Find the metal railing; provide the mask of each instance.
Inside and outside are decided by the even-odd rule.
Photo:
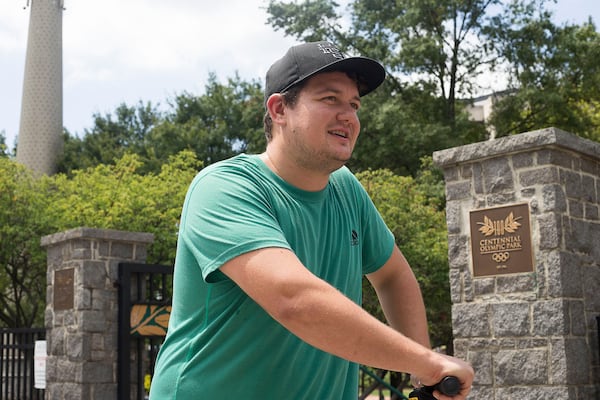
[[[402,382],[398,388],[390,384],[385,378],[390,372],[389,371],[374,369],[361,365],[359,367],[359,400],[365,399],[370,395],[376,395],[379,391],[379,397],[384,398],[381,390],[387,390],[389,393],[389,399],[408,400],[402,391],[402,387],[409,381]],[[365,384],[367,380],[368,384]]]
[[[45,337],[45,328],[0,328],[0,398],[4,400],[40,400],[44,399],[44,390],[34,388],[34,349],[36,340],[43,340]]]
[[[118,388],[117,399],[122,400],[134,399],[143,400],[147,392],[146,381],[146,376],[152,376],[154,371],[154,365],[159,347],[164,338],[164,334],[158,333],[156,328],[149,333],[138,326],[133,334],[131,313],[134,307],[142,306],[142,309],[157,311],[158,307],[170,306],[173,270],[173,266],[130,263],[119,263],[119,321],[118,344]]]

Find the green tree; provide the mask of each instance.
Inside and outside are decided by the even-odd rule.
[[[486,45],[494,21],[492,17],[501,11],[504,3],[500,0],[466,1],[462,0],[426,1],[404,0],[399,1],[367,0],[350,1],[347,10],[342,10],[336,2],[331,0],[308,0],[301,2],[286,2],[271,0],[267,9],[269,14],[268,23],[288,35],[303,40],[332,39],[350,54],[357,53],[380,60],[388,70],[388,78],[383,88],[370,96],[375,102],[369,101],[361,114],[365,139],[361,140],[361,146],[368,140],[367,150],[363,152],[359,145],[354,163],[355,169],[380,168],[364,162],[369,160],[385,160],[394,172],[415,174],[419,167],[418,159],[440,149],[480,140],[487,136],[484,127],[468,120],[458,97],[469,97],[477,87],[477,78],[499,62],[496,48]],[[534,0],[521,0],[517,3],[532,3]]]
[[[357,175],[395,236],[396,242],[403,252],[414,271],[421,287],[426,307],[431,340],[434,347],[444,347],[451,355],[453,351],[447,251],[447,242],[444,207],[444,186],[440,171],[435,169],[430,157],[423,159],[423,167],[417,179],[407,176],[399,176],[388,170],[364,171]],[[363,307],[382,321],[385,319],[376,295],[370,284],[364,278],[363,283]],[[409,377],[405,374],[390,371],[390,381],[396,388],[410,388]]]
[[[201,162],[207,165],[243,152],[254,152],[264,150],[265,142],[262,121],[264,110],[262,88],[258,82],[246,82],[237,77],[228,79],[226,85],[218,82],[216,75],[211,73],[203,95],[198,96],[184,92],[167,101],[168,107],[166,111],[159,111],[157,106],[140,102],[136,107],[130,107],[124,104],[120,105],[113,114],[102,115],[94,115],[94,126],[80,138],[65,132],[65,149],[59,170],[66,173],[76,170],[103,164],[113,164],[124,155],[128,153],[137,154],[141,163],[138,171],[157,173],[170,156],[184,150],[191,150]]]
[[[143,165],[138,155],[126,154],[114,164],[102,164],[93,168],[73,171],[72,176],[61,174],[49,178],[45,190],[49,207],[47,213],[55,223],[56,232],[82,226],[89,226],[97,228],[149,232],[155,234],[155,240],[148,253],[148,262],[153,263],[173,264],[180,211],[187,188],[201,165],[191,152],[185,151],[169,157],[168,162],[163,164],[159,173],[140,173],[139,169]]]
[[[46,197],[37,178],[24,167],[5,157],[0,157],[0,325],[8,327],[29,327],[35,325],[39,326],[43,324],[43,314],[45,306],[46,266],[46,259],[40,248],[40,237],[52,232],[52,222],[45,213],[46,205]]]
[[[452,125],[458,113],[457,106],[458,95],[470,95],[476,84],[476,78],[495,64],[498,55],[493,46],[486,45],[495,22],[494,18],[504,7],[503,0],[402,0],[395,1],[377,0],[356,0],[349,2],[348,10],[350,22],[349,27],[342,27],[340,23],[346,14],[334,0],[306,0],[300,3],[271,0],[267,9],[269,15],[268,22],[276,29],[282,29],[288,35],[303,40],[319,40],[330,37],[350,53],[356,52],[380,60],[390,72],[389,83],[398,94],[411,82],[420,88],[440,96],[444,100],[441,104],[445,118]],[[541,7],[545,0],[515,0],[513,4],[526,5],[537,3]],[[523,10],[530,12],[529,8],[522,6]]]
[[[238,76],[228,79],[226,84],[218,83],[216,75],[211,74],[203,95],[195,96],[185,92],[175,97],[171,105],[171,110],[164,121],[152,131],[149,139],[152,144],[152,152],[156,159],[160,160],[167,154],[184,149],[191,150],[207,165],[243,152],[254,152],[263,150],[265,145],[264,132],[262,128],[262,119],[264,111],[262,89],[260,83],[243,81]]]
[[[72,171],[71,175],[62,174],[38,177],[9,158],[0,157],[0,325],[10,327],[42,326],[46,299],[46,255],[40,244],[40,238],[45,235],[82,226],[154,233],[155,239],[148,252],[148,263],[172,264],[174,260],[180,211],[187,188],[201,165],[192,152],[184,151],[169,158],[157,174],[140,174],[138,170],[142,164],[137,155],[125,155],[114,164],[101,165],[83,170]]]
[[[590,139],[600,141],[600,127],[598,119],[600,96],[600,35],[591,21],[581,25],[568,25],[558,26],[552,23],[550,13],[543,13],[536,19],[525,17],[521,10],[510,8],[506,17],[496,20],[495,37],[494,43],[509,62],[510,67],[508,71],[513,92],[497,104],[491,121],[500,136],[553,126],[563,129]]]
[[[147,143],[147,137],[151,129],[161,120],[162,116],[157,107],[149,102],[145,104],[141,101],[135,106],[129,106],[122,104],[117,107],[113,115],[109,114],[104,115],[94,114],[94,126],[89,130],[85,129],[83,137],[71,135],[68,131],[64,131],[64,152],[59,164],[59,172],[69,173],[74,170],[82,169],[102,164],[113,164],[126,153],[143,154]]]
[[[8,157],[9,153],[8,152],[8,147],[6,144],[6,140],[5,131],[3,130],[4,131],[0,131],[0,157]]]
[[[448,271],[446,219],[443,209],[443,186],[432,168],[426,167],[419,178],[395,175],[388,170],[365,171],[356,175],[366,189],[390,229],[394,234],[398,245],[411,265],[420,284],[427,309],[431,338],[433,346],[446,346],[451,348],[452,342],[450,299]],[[365,285],[364,307],[382,320],[384,319],[375,294],[369,285]]]

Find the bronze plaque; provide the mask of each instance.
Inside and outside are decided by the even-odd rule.
[[[470,211],[470,219],[471,241],[474,277],[529,272],[533,272],[533,259],[530,224],[529,203],[520,204]]]
[[[63,310],[72,309],[74,306],[74,268],[59,270],[54,272],[54,310]]]

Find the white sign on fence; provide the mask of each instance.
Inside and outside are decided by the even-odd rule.
[[[45,389],[46,385],[46,358],[47,360],[46,341],[44,340],[35,341],[34,354],[34,388],[39,389]]]

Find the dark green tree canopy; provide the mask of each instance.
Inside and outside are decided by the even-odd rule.
[[[67,130],[63,135],[65,146],[63,157],[59,162],[59,172],[67,172],[77,169],[82,169],[95,166],[99,164],[111,164],[128,152],[139,154],[144,154],[146,141],[149,133],[162,118],[157,108],[149,102],[145,104],[140,101],[136,106],[129,106],[122,104],[115,109],[114,116],[110,114],[103,115],[95,114],[93,118],[94,124],[91,129],[85,131],[83,137],[72,136]]]
[[[559,26],[553,24],[548,13],[542,13],[538,19],[524,18],[515,10],[511,10],[513,24],[509,25],[504,21],[509,18],[496,21],[496,28],[494,32],[494,43],[507,58],[512,95],[504,98],[496,107],[492,122],[500,136],[551,126],[555,126],[593,140],[600,140],[600,36],[591,20],[583,25],[575,25],[567,24]]]
[[[442,115],[452,124],[456,116],[456,100],[458,94],[467,95],[472,93],[476,77],[485,71],[484,67],[493,65],[497,57],[492,47],[480,45],[487,39],[487,28],[492,22],[490,15],[502,4],[501,0],[400,0],[396,1],[374,0],[356,0],[349,3],[348,10],[342,10],[336,2],[329,0],[307,0],[301,3],[270,0],[267,10],[270,15],[268,21],[276,29],[282,29],[286,34],[302,40],[331,39],[351,53],[357,53],[380,60],[390,72],[388,83],[392,86],[392,92],[401,93],[406,86],[415,85],[444,99]],[[339,22],[346,13],[351,14],[349,27],[342,27]]]
[[[269,14],[268,24],[299,40],[332,40],[349,53],[357,53],[380,60],[389,72],[385,85],[375,93],[361,115],[363,134],[353,163],[359,170],[367,165],[379,168],[385,159],[388,167],[397,172],[414,174],[418,168],[416,159],[442,148],[483,140],[490,134],[485,125],[472,123],[465,109],[474,93],[478,92],[481,76],[493,74],[506,77],[508,95],[496,106],[497,112],[489,124],[499,136],[552,126],[556,126],[582,136],[598,140],[600,136],[598,122],[598,69],[600,64],[598,34],[592,22],[582,25],[556,25],[546,7],[552,0],[400,0],[396,1],[368,0],[350,0],[345,8],[331,0],[280,1],[270,0],[267,10]],[[375,165],[364,164],[369,157]]]
[[[11,159],[0,157],[0,327],[22,327],[43,326],[46,297],[46,254],[39,244],[42,236],[82,226],[148,232],[155,234],[155,243],[149,248],[148,263],[173,264],[181,206],[189,183],[202,165],[191,152],[187,151],[171,157],[164,163],[158,173],[140,173],[141,161],[137,155],[126,155],[109,165],[101,164],[91,168],[72,171],[71,176],[60,174],[38,177]]]
[[[192,150],[204,164],[209,164],[242,152],[252,152],[261,151],[265,145],[262,121],[264,111],[262,103],[262,87],[257,81],[246,82],[237,77],[228,79],[226,84],[218,83],[216,75],[211,74],[203,95],[197,96],[184,92],[167,101],[169,108],[165,111],[160,111],[157,105],[140,102],[135,106],[120,105],[113,114],[102,115],[94,114],[94,126],[80,138],[65,132],[65,149],[59,170],[64,173],[101,164],[110,164],[128,153],[137,154],[142,162],[141,172],[159,172],[162,165],[172,156],[183,150]]]

